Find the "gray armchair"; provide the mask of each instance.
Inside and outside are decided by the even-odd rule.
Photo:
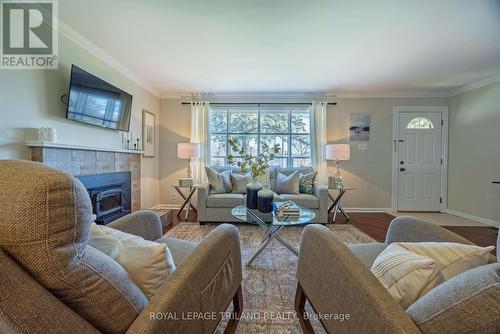
[[[0,161],[0,333],[201,333],[213,333],[230,302],[234,303],[234,314],[242,312],[241,282],[242,278],[241,258],[238,230],[233,226],[225,224],[219,226],[198,244],[163,237],[159,217],[152,211],[138,211],[113,222],[108,226],[152,240],[167,242],[177,268],[149,301],[123,269],[113,260],[87,244],[92,218],[91,204],[85,189],[74,177],[37,163],[22,161]],[[226,327],[227,332],[235,332],[237,316]],[[200,319],[195,314],[215,314],[215,317]]]
[[[440,285],[418,300],[405,311],[392,297],[369,270],[376,257],[392,242],[399,241],[421,242],[421,241],[452,242],[471,244],[467,240],[441,227],[409,217],[400,217],[393,220],[389,227],[385,243],[362,244],[347,246],[337,239],[334,232],[321,225],[311,225],[306,227],[302,235],[297,273],[298,284],[295,305],[303,331],[307,333],[313,332],[311,325],[305,316],[305,301],[309,301],[315,311],[323,315],[338,314],[349,314],[350,319],[342,321],[323,318],[322,324],[329,333],[380,333],[388,334],[411,333],[500,333],[500,265],[493,255],[490,264],[482,266],[458,275]]]

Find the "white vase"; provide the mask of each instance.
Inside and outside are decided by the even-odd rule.
[[[272,212],[273,208],[273,206],[274,192],[270,190],[270,186],[266,184],[267,185],[263,185],[263,187],[258,193],[258,210],[263,213],[267,213]]]
[[[43,127],[39,129],[39,141],[48,142],[53,142],[53,143],[57,142],[57,132],[55,128],[47,127]]]

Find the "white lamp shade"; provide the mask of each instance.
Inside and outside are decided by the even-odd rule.
[[[350,158],[350,145],[348,144],[330,144],[326,145],[326,159],[329,160],[349,160]]]
[[[177,150],[177,157],[180,158],[199,158],[200,156],[200,146],[199,144],[189,143],[178,143]]]

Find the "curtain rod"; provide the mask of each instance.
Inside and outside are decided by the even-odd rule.
[[[283,102],[285,103],[208,103],[211,105],[259,105],[257,106],[264,105],[310,105],[313,103],[289,103]],[[181,102],[182,105],[189,105],[192,103],[190,102]],[[327,105],[337,105],[337,103],[335,102],[328,102]]]

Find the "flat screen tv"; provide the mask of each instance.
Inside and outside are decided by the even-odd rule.
[[[74,65],[72,65],[66,117],[67,119],[102,127],[128,132],[130,123],[132,100],[132,96],[120,89],[89,73],[81,69]]]

